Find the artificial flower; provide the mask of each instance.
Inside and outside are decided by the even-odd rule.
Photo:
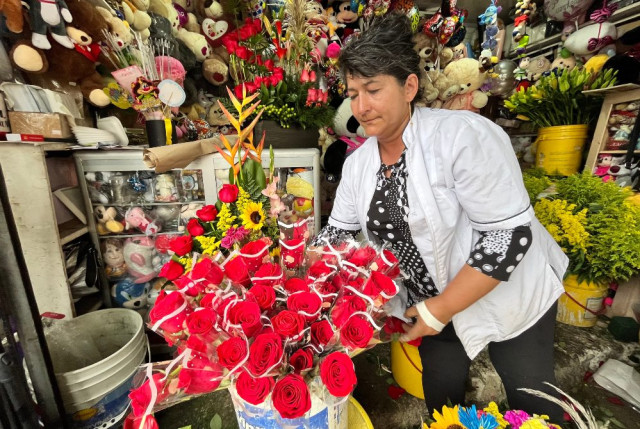
[[[266,219],[261,202],[258,203],[251,201],[246,206],[243,212],[240,216],[244,227],[249,230],[257,231],[261,229],[264,225],[265,219]]]
[[[488,405],[483,411],[492,415],[495,417],[497,422],[500,429],[505,429],[509,423],[505,420],[502,413],[500,413],[498,406],[495,402],[491,401]]]
[[[467,429],[495,429],[498,427],[498,423],[493,415],[486,413],[477,411],[475,404],[470,407],[461,407],[458,411],[460,422]]]

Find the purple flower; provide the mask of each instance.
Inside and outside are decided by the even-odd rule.
[[[521,425],[525,422],[530,418],[529,414],[524,411],[520,410],[509,410],[504,415],[504,419],[510,423],[512,429],[519,429]]]

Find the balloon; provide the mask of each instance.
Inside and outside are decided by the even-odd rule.
[[[545,0],[544,5],[544,10],[547,16],[548,17],[556,21],[572,21],[578,18],[584,18],[584,14],[595,0]]]
[[[490,94],[504,97],[510,94],[516,85],[516,81],[514,75],[514,71],[517,67],[517,64],[511,60],[502,60],[494,66],[492,75],[489,80]]]

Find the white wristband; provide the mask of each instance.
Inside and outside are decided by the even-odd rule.
[[[426,305],[426,301],[422,301],[416,305],[417,312],[420,316],[425,324],[438,332],[440,332],[444,329],[445,325],[435,318],[428,309]]]

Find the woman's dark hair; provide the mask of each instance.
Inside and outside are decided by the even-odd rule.
[[[403,85],[410,74],[416,74],[420,80],[420,58],[414,48],[413,35],[410,19],[403,14],[391,13],[373,22],[372,26],[361,33],[354,36],[342,49],[339,57],[338,66],[344,82],[347,76],[362,77],[371,77],[381,75],[389,75],[395,77]]]

